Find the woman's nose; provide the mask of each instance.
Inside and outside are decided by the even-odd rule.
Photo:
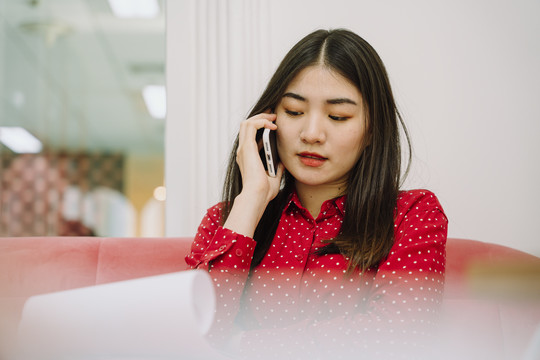
[[[324,126],[324,120],[322,116],[316,115],[313,115],[304,117],[304,122],[300,136],[302,141],[306,143],[321,143],[325,141],[326,137]]]

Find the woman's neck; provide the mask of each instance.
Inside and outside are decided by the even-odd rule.
[[[296,182],[295,185],[297,194],[302,206],[308,210],[314,219],[318,217],[323,203],[327,200],[335,198],[345,194],[345,184],[339,185],[334,184],[330,185],[322,185],[312,186]]]

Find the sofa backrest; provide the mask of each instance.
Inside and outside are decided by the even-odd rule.
[[[0,238],[0,297],[27,297],[38,294],[142,277],[184,270],[187,268],[184,257],[189,251],[192,238],[110,238],[88,237],[29,237],[27,238]]]
[[[167,273],[188,269],[184,260],[190,249],[193,237],[171,238],[111,238],[89,237],[28,237],[26,238],[0,238],[0,297],[27,297],[37,294]],[[495,266],[500,263],[540,263],[540,259],[532,255],[504,246],[472,240],[450,238],[447,242],[447,254],[445,298],[468,298],[467,278],[471,270],[479,264],[483,266]]]
[[[471,298],[471,292],[481,292],[488,289],[477,286],[480,281],[487,280],[485,275],[491,274],[495,277],[505,278],[514,277],[521,277],[519,272],[528,272],[532,275],[540,276],[540,262],[540,258],[519,250],[496,244],[466,239],[449,238],[447,242],[446,270],[445,299],[452,299]],[[540,277],[536,278],[538,287],[537,295],[540,296]],[[514,289],[519,291],[528,289]],[[522,286],[527,287],[527,283]]]

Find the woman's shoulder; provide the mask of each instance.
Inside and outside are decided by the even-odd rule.
[[[434,246],[438,248],[444,247],[446,241],[448,225],[448,220],[438,199],[434,193],[428,190],[421,189],[400,192],[397,203],[394,228],[396,239],[394,247],[398,249],[402,249],[416,247],[430,247]],[[397,250],[392,251],[396,253]]]
[[[444,213],[443,208],[435,194],[429,190],[425,189],[416,189],[412,190],[406,190],[400,191],[398,196],[397,203],[397,209],[398,213],[405,213],[411,210],[428,210],[438,210]]]

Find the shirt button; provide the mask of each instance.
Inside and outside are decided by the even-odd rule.
[[[286,303],[290,305],[291,304],[294,302],[292,298],[290,297],[288,297],[286,301]]]
[[[237,256],[242,256],[243,253],[241,249],[236,249],[236,252],[235,252]]]
[[[302,254],[298,254],[295,256],[298,261],[301,262],[303,260],[303,256]]]
[[[221,247],[220,245],[219,251],[224,251],[226,249],[226,245],[222,245]]]

